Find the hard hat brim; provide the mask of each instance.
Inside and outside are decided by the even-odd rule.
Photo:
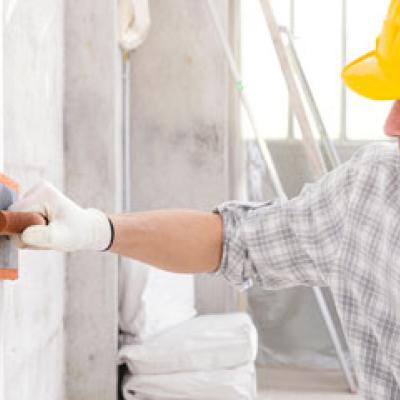
[[[395,100],[400,99],[400,75],[398,80],[396,80],[391,77],[384,71],[379,62],[375,51],[372,51],[355,60],[344,68],[342,73],[342,77],[347,86],[358,94],[374,100]]]

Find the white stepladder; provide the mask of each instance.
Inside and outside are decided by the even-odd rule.
[[[292,109],[300,127],[307,154],[318,177],[327,172],[322,154],[318,144],[313,135],[312,129],[290,62],[281,34],[281,31],[275,19],[269,0],[259,0],[273,41],[287,86]],[[242,105],[247,114],[251,127],[265,162],[276,193],[281,200],[286,200],[287,196],[284,190],[275,165],[265,139],[262,135],[247,97],[237,64],[215,7],[214,0],[208,0],[208,4],[234,80],[239,93]],[[343,350],[339,335],[321,288],[313,287],[313,292],[319,307],[334,347],[345,378],[350,392],[357,393],[357,388],[356,380],[348,360]],[[300,78],[308,102],[312,109],[319,128],[324,127],[323,123],[319,113],[315,114],[318,109],[315,104],[311,104],[314,100],[306,79],[303,74]],[[329,139],[325,131],[318,129],[322,136],[326,135],[323,141],[330,162],[338,162],[337,155]],[[297,55],[293,50],[292,56]],[[302,71],[296,68],[297,72]]]

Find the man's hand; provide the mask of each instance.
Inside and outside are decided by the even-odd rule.
[[[76,204],[47,182],[42,182],[34,187],[20,200],[10,207],[10,211],[19,211],[36,212],[42,214],[48,221],[48,226],[33,226],[26,229],[17,240],[21,248],[48,249],[61,251],[94,250],[101,251],[108,248],[112,239],[112,230],[110,222],[106,215],[101,211],[94,209],[84,209]]]

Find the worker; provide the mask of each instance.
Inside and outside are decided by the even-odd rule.
[[[42,213],[48,220],[48,226],[34,226],[26,229],[18,239],[20,247],[57,250],[69,252],[83,250],[108,251],[138,260],[166,270],[178,273],[206,273],[223,276],[233,285],[245,290],[255,284],[269,290],[277,290],[301,285],[330,287],[348,340],[358,376],[362,398],[367,400],[400,399],[400,154],[397,144],[386,143],[370,145],[358,151],[353,158],[315,183],[306,186],[298,197],[285,201],[271,201],[257,204],[236,202],[228,202],[218,206],[213,212],[170,210],[108,215],[99,210],[81,208],[48,183],[40,183],[11,208],[17,211],[32,211]],[[388,99],[400,99],[400,61],[399,40],[400,0],[392,0],[389,13],[375,51],[355,61],[344,70],[343,76],[347,84],[359,93],[371,98]],[[388,118],[385,128],[387,134],[400,137],[400,103],[396,102]]]

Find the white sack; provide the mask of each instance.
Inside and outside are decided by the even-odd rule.
[[[256,386],[256,376],[254,363],[251,363],[244,366],[233,369],[170,374],[171,375],[146,375],[126,376],[123,385],[123,391],[125,400],[235,400],[255,400],[257,391]]]
[[[120,350],[119,355],[120,363],[126,363],[131,373],[136,374],[165,374],[179,372],[202,371],[237,367],[255,361],[258,347],[256,329],[248,315],[243,313],[227,314],[200,316],[183,323],[148,341],[141,345],[123,346]]]
[[[149,4],[148,0],[118,0],[119,16],[119,38],[120,46],[126,51],[132,51],[142,44],[146,38],[150,27],[150,17]]]
[[[196,315],[195,305],[194,280],[193,275],[175,274],[159,270],[142,263],[132,260],[124,259],[119,272],[119,326],[122,333],[121,345],[141,343],[179,324],[192,318]]]

